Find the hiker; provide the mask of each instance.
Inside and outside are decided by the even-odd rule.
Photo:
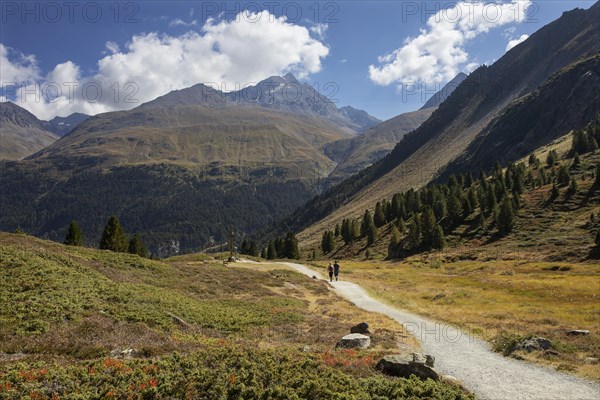
[[[335,280],[338,281],[340,266],[337,260],[336,259],[333,266],[334,272]]]
[[[333,281],[334,269],[334,267],[330,261],[328,268],[329,278],[331,283]]]

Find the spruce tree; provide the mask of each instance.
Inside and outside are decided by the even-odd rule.
[[[463,211],[462,205],[460,199],[456,196],[452,194],[448,199],[448,215],[451,225],[454,226],[459,223],[462,215]]]
[[[128,241],[121,225],[117,217],[115,216],[111,216],[108,222],[103,231],[100,243],[100,249],[105,250],[110,250],[116,252],[127,252],[128,248]]]
[[[148,251],[146,247],[143,243],[139,234],[135,234],[131,239],[129,242],[128,251],[131,254],[135,254],[145,258],[149,257],[148,256]]]
[[[376,227],[380,227],[386,224],[386,219],[382,204],[379,202],[377,202],[376,205],[373,219]]]
[[[267,249],[265,248],[264,247],[261,251],[260,258],[265,259],[267,259]]]
[[[390,242],[388,246],[388,258],[393,258],[397,256],[399,248],[401,237],[400,231],[394,226],[392,226],[391,233],[391,237]]]
[[[255,241],[251,241],[248,250],[248,255],[255,257],[258,257],[259,255],[259,251],[257,245]]]
[[[569,186],[568,191],[569,195],[573,195],[576,193],[578,189],[578,185],[574,177],[572,177]]]
[[[552,187],[550,195],[551,202],[552,201],[559,197],[560,193],[560,192],[555,182],[554,181]]]
[[[529,156],[528,164],[532,167],[535,166],[538,160],[534,153]]]
[[[549,167],[552,167],[557,163],[558,159],[558,155],[556,151],[557,150],[553,150],[549,152],[547,156],[546,162]]]
[[[408,230],[407,241],[408,249],[412,251],[416,250],[420,247],[421,243],[421,233],[419,223],[417,222],[418,218],[416,216],[410,224]]]
[[[340,236],[341,234],[341,228],[339,223],[337,223],[335,228],[334,235],[336,238]]]
[[[445,244],[445,239],[444,235],[443,230],[439,225],[436,225],[436,226],[433,233],[432,242],[432,248],[437,250],[441,250],[444,248]]]
[[[437,224],[434,212],[429,206],[426,206],[423,211],[420,218],[420,224],[422,240],[422,244],[429,250],[433,245],[433,241],[434,231]]]
[[[378,230],[375,224],[373,223],[368,227],[367,232],[367,246],[370,246],[377,240],[378,236]]]
[[[278,257],[277,256],[277,255],[274,242],[273,241],[269,241],[267,248],[267,252],[266,257],[268,260],[272,260]]]
[[[600,163],[598,163],[597,165],[596,163],[595,174],[595,181],[594,185],[596,186],[600,185]]]
[[[375,224],[374,223],[373,219],[368,209],[366,209],[362,219],[360,230],[361,234],[361,236],[366,236],[371,225]]]
[[[558,170],[557,179],[559,184],[562,185],[568,185],[571,178],[570,174],[566,166],[562,164]]]
[[[499,232],[505,234],[511,232],[514,226],[515,216],[512,202],[507,195],[503,200],[500,206],[498,214],[497,225]]]
[[[64,244],[74,246],[83,246],[83,236],[80,228],[77,221],[73,220],[70,224],[65,238]]]
[[[300,259],[300,254],[298,246],[298,241],[293,233],[294,232],[287,232],[284,243],[284,248],[285,258],[292,259]]]
[[[485,216],[484,218],[483,212],[480,212],[477,221],[477,226],[483,228],[485,225]]]

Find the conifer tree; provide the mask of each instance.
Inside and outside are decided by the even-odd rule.
[[[594,185],[600,185],[600,164],[599,162],[596,166],[595,171],[595,181]]]
[[[568,192],[569,195],[573,195],[577,192],[578,188],[578,185],[574,177],[572,177],[569,185]]]
[[[333,232],[329,231],[325,231],[322,238],[321,248],[324,254],[330,253],[331,251],[335,250],[335,241],[334,237]]]
[[[374,224],[374,222],[369,210],[367,209],[364,214],[362,220],[360,229],[361,235],[361,236],[365,236],[368,232],[370,226]]]
[[[335,228],[334,235],[336,238],[340,236],[341,234],[341,228],[339,223],[337,223]]]
[[[461,202],[459,198],[452,194],[448,199],[448,217],[451,225],[453,226],[459,223],[461,217],[463,213],[463,210]]]
[[[129,242],[128,251],[131,254],[135,254],[145,258],[149,257],[148,256],[148,251],[146,247],[143,243],[139,234],[135,234],[131,239]]]
[[[552,187],[550,195],[551,202],[552,201],[559,197],[560,193],[560,192],[555,182],[554,181]]]
[[[505,234],[511,232],[514,226],[515,218],[513,206],[511,199],[510,200],[507,195],[503,200],[500,206],[498,214],[497,225],[499,232]]]
[[[432,242],[432,248],[437,250],[441,250],[444,248],[445,244],[445,239],[444,234],[442,228],[438,225],[436,225],[436,226],[433,233]]]
[[[422,245],[428,249],[432,247],[433,243],[434,230],[437,224],[435,215],[432,209],[428,206],[426,206],[423,211],[420,217],[420,227],[422,239]]]
[[[538,161],[538,160],[535,154],[532,153],[529,157],[528,163],[531,167],[535,166]]]
[[[83,235],[77,221],[73,220],[70,224],[65,238],[64,244],[74,246],[83,246]]]
[[[260,258],[265,259],[267,259],[267,249],[265,248],[264,247],[261,251]]]
[[[567,185],[571,179],[570,173],[565,165],[561,165],[559,169],[558,168],[557,179],[559,184],[562,185]]]
[[[284,243],[284,250],[285,258],[292,259],[300,259],[300,254],[298,246],[298,241],[293,233],[294,232],[287,232]]]
[[[378,236],[378,230],[375,224],[373,222],[367,229],[367,246],[370,246],[377,240]]]
[[[376,227],[380,227],[386,224],[386,219],[382,204],[379,202],[377,202],[376,205],[373,219]]]
[[[128,248],[128,242],[126,236],[120,223],[116,216],[111,216],[102,234],[100,245],[100,249],[105,250],[110,250],[116,252],[127,252]]]
[[[478,226],[483,228],[485,225],[485,218],[483,214],[483,212],[481,212],[478,217],[477,222],[477,224]]]
[[[255,257],[258,257],[259,255],[259,251],[257,245],[255,241],[251,241],[248,250],[248,255]]]
[[[418,218],[415,217],[410,224],[408,230],[407,240],[408,250],[416,250],[421,244],[421,233],[418,221]]]
[[[388,258],[393,258],[397,256],[401,239],[401,235],[399,229],[394,226],[392,226],[391,233],[391,237],[390,242],[388,246]]]
[[[275,247],[275,245],[273,241],[269,241],[267,248],[267,250],[266,259],[271,260],[277,258],[277,253]]]

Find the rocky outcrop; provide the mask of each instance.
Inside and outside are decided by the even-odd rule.
[[[528,351],[526,352],[539,351],[548,350],[552,346],[552,342],[545,338],[539,337],[535,337],[523,341],[517,344],[514,350]]]

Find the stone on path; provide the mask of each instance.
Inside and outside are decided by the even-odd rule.
[[[441,379],[441,375],[430,366],[426,364],[427,358],[420,354],[415,353],[407,355],[388,355],[382,358],[377,365],[376,368],[385,374],[390,376],[408,378],[413,375],[422,380],[431,379],[437,381]]]

